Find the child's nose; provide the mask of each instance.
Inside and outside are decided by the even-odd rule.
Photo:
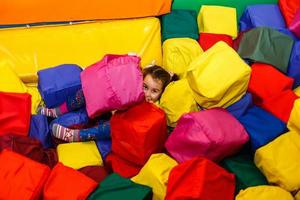
[[[146,91],[145,94],[146,97],[149,97],[150,96],[150,92],[148,91]]]

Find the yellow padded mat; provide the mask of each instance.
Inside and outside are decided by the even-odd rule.
[[[0,67],[6,65],[12,68],[24,82],[37,82],[37,71],[43,69],[53,67],[62,64],[73,63],[81,66],[86,67],[100,60],[106,54],[125,54],[129,52],[134,52],[141,56],[141,63],[143,67],[155,60],[155,64],[162,65],[161,37],[160,32],[160,23],[158,18],[147,18],[124,20],[120,20],[100,21],[88,23],[82,23],[70,25],[50,26],[23,28],[4,29],[0,30]]]

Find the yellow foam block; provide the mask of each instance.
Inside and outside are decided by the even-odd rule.
[[[300,86],[298,86],[298,87],[294,89],[294,91],[296,94],[296,95],[300,97]]]
[[[296,191],[300,189],[300,134],[290,131],[280,136],[268,144],[260,148],[256,151],[254,160],[257,167],[260,169],[267,179],[269,183],[277,185],[288,191]]]
[[[300,99],[297,99],[294,103],[294,105],[291,113],[290,116],[289,120],[287,124],[288,129],[291,130],[298,132],[300,135]]]
[[[237,26],[237,19],[236,8],[220,6],[216,6],[202,5],[197,18],[198,24],[199,32],[210,33],[219,34],[223,34],[231,36],[236,39],[238,33]]]
[[[300,192],[299,190],[295,196],[295,200],[300,200]]]
[[[279,187],[275,186],[269,186],[266,185],[262,186],[250,187],[244,190],[241,190],[237,196],[236,196],[235,200],[279,200],[292,200],[294,199],[290,193],[283,189]]]
[[[37,82],[37,71],[43,69],[53,67],[61,64],[70,63],[77,64],[82,67],[86,67],[100,60],[106,54],[125,54],[129,52],[134,52],[141,56],[141,63],[143,67],[155,60],[158,65],[162,64],[161,38],[160,31],[160,23],[158,18],[148,18],[121,20],[100,21],[88,23],[82,23],[70,25],[50,26],[24,28],[4,29],[0,29],[0,66],[6,65],[11,67],[24,82]]]
[[[161,153],[157,154],[152,154],[148,161],[147,162],[143,167],[139,173],[139,174],[132,178],[131,180],[139,184],[146,185],[152,188],[153,192],[153,200],[163,200],[166,194],[166,192],[169,174],[172,168],[176,166],[177,162],[165,154]]]
[[[165,112],[167,116],[167,120],[168,126],[175,127],[179,118],[184,114],[187,113],[199,110],[196,102],[194,99],[192,92],[186,79],[182,79],[171,83],[167,86],[160,99],[160,106]]]
[[[32,97],[31,100],[32,104],[31,108],[31,112],[32,114],[36,114],[36,111],[38,107],[41,103],[42,99],[40,94],[37,88],[35,87],[28,87],[27,93],[28,92],[31,96]]]
[[[199,105],[205,108],[220,107],[226,108],[240,99],[245,93],[248,87],[251,72],[251,68],[243,61],[235,51],[224,42],[219,42],[199,56],[190,64],[188,73],[187,74],[187,78],[194,95],[195,99]]]
[[[100,154],[94,141],[89,141],[91,142],[78,142],[59,144],[57,147],[58,160],[64,164],[64,165],[75,169],[79,169],[88,166],[102,166],[103,162]]]
[[[20,79],[12,68],[7,65],[1,65],[2,61],[0,59],[0,91],[5,92],[21,93],[25,93],[27,92],[27,88],[23,82]]]
[[[170,71],[177,74],[180,78],[184,78],[186,75],[187,70],[190,63],[198,56],[203,53],[203,51],[199,44],[196,40],[189,38],[174,38],[170,39],[167,39],[163,44],[163,67],[169,71]]]

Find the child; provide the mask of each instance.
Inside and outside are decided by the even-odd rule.
[[[172,81],[178,80],[178,76],[175,74],[172,75],[161,67],[156,65],[148,67],[143,70],[143,85],[145,96],[145,100],[151,103],[155,103],[158,101],[166,86]],[[99,126],[91,128],[85,129],[70,129],[62,126],[58,124],[54,124],[52,128],[53,135],[57,138],[70,142],[81,141],[86,141],[94,139],[102,139],[109,138],[110,132],[110,125],[109,121],[100,121]],[[41,114],[46,115],[52,117],[57,117],[67,112],[73,111],[85,106],[85,102],[82,90],[80,90],[73,96],[68,97],[66,102],[56,108],[51,109],[45,108],[40,108],[38,112]]]

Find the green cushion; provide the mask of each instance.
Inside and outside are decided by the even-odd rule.
[[[142,185],[137,184],[133,182],[129,179],[124,178],[119,175],[115,173],[114,173],[109,176],[108,176],[101,182],[96,190],[90,195],[88,199],[91,200],[99,200],[97,199],[106,200],[121,200],[119,199],[126,200],[151,200],[152,198],[152,189],[149,187]]]
[[[242,58],[247,59],[251,61],[264,63],[269,64],[275,67],[284,73],[286,73],[290,56],[294,42],[292,38],[288,36],[273,29],[265,27],[260,27],[251,30],[245,33],[242,38],[239,46],[238,53]]]
[[[237,9],[238,20],[240,18],[247,5],[261,4],[265,4],[278,3],[278,0],[173,0],[172,10],[173,9],[189,9],[194,10],[198,13],[202,5],[217,5],[222,6],[233,7]]]
[[[187,38],[198,39],[199,35],[197,20],[197,13],[193,10],[172,10],[172,12],[163,16],[162,15],[162,20],[161,24],[162,28],[162,39],[163,41],[170,38]]]
[[[238,193],[241,189],[245,189],[252,186],[264,185],[268,185],[268,183],[265,177],[255,165],[251,156],[246,154],[240,154],[233,156],[225,159],[219,164],[230,172],[235,174],[236,178],[236,193]]]

